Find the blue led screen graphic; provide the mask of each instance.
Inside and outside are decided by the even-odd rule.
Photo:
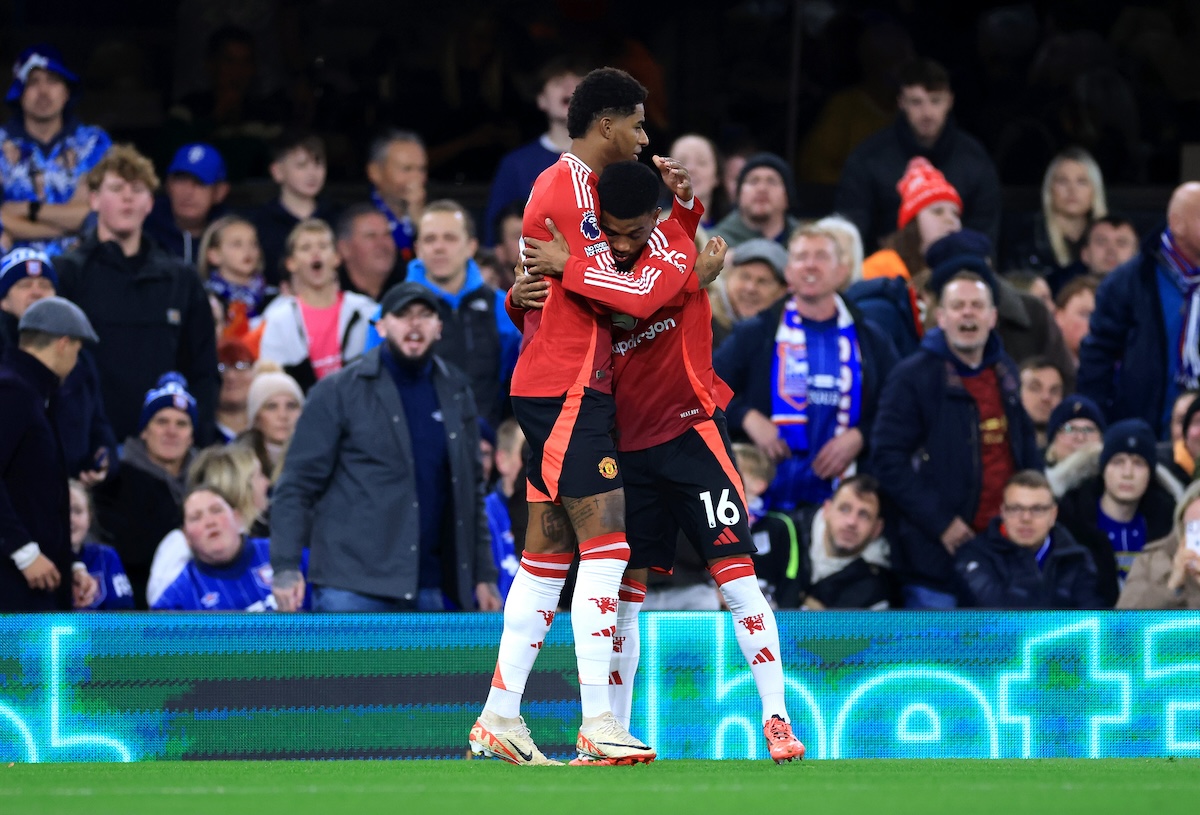
[[[7,762],[324,758],[463,758],[467,733],[487,693],[502,621],[499,615],[409,614],[402,615],[80,614],[0,617],[0,760]],[[1187,612],[958,612],[792,612],[779,614],[789,712],[811,759],[874,757],[1021,757],[1200,756],[1200,615]],[[632,730],[669,758],[766,758],[757,694],[725,613],[643,613],[642,650]],[[561,757],[571,754],[580,710],[569,620],[558,619],[543,647],[526,693],[525,718],[544,751]]]

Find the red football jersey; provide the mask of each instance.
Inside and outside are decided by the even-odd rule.
[[[523,347],[513,374],[510,392],[513,396],[540,397],[561,396],[573,387],[585,386],[606,393],[612,392],[612,324],[607,309],[638,317],[647,317],[686,289],[698,290],[690,265],[683,269],[667,255],[648,257],[629,273],[616,272],[608,244],[599,226],[595,173],[574,154],[565,153],[536,179],[524,212],[522,235],[542,240],[552,239],[544,220],[551,219],[568,242],[571,254],[562,281],[549,277],[550,289],[543,308],[525,313]]]
[[[618,451],[642,450],[675,439],[693,426],[710,418],[718,407],[725,409],[733,393],[712,369],[712,315],[706,291],[686,291],[626,332],[614,329],[612,348]],[[691,272],[698,254],[694,238],[704,208],[696,198],[692,211],[676,204],[669,218],[661,223],[643,251],[643,257],[661,254],[684,260],[690,279],[696,279]]]

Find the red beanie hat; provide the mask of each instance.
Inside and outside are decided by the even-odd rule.
[[[897,221],[898,228],[902,229],[917,216],[920,211],[937,202],[950,202],[956,205],[961,213],[962,201],[958,193],[941,172],[926,159],[921,157],[911,159],[903,176],[897,185],[901,200]]]

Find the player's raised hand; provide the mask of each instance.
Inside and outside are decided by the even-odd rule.
[[[510,290],[511,302],[520,309],[542,309],[549,292],[550,283],[541,274],[520,274],[516,278],[514,283]]]
[[[565,238],[551,219],[547,218],[545,224],[551,235],[551,241],[544,241],[528,237],[523,238],[524,244],[523,252],[524,266],[527,273],[561,277],[570,256],[570,248]]]
[[[684,165],[676,159],[655,155],[652,160],[660,172],[665,185],[681,200],[685,202],[690,201],[694,194],[690,179],[690,174]]]
[[[714,281],[722,271],[726,255],[728,250],[728,246],[724,239],[719,236],[715,236],[708,241],[695,263],[694,268],[701,288],[705,287]]]

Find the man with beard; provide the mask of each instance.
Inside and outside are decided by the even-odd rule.
[[[475,403],[464,375],[430,352],[441,331],[435,295],[419,283],[407,282],[395,286],[383,296],[377,329],[386,342],[314,385],[296,429],[273,500],[271,561],[275,572],[273,590],[280,611],[298,610],[306,592],[300,569],[302,550],[311,549],[312,610],[366,612],[501,609],[484,506],[484,489]]]
[[[938,293],[937,326],[926,335],[917,351],[893,368],[881,394],[872,435],[872,467],[890,504],[889,537],[893,544],[893,565],[903,582],[907,608],[954,608],[961,594],[954,569],[954,554],[962,545],[984,531],[999,513],[1007,480],[1018,471],[1041,467],[1033,426],[1020,401],[1018,370],[994,331],[997,320],[995,279],[965,269],[951,276]]]

